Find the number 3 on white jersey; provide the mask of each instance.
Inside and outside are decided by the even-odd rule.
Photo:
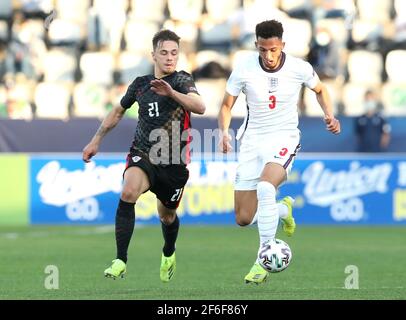
[[[158,102],[154,102],[147,104],[151,107],[147,110],[149,111],[149,116],[152,117],[158,117],[159,115]]]
[[[276,97],[273,95],[272,94],[269,98],[270,103],[269,106],[270,109],[274,109],[276,106]]]

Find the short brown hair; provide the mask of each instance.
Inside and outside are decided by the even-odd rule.
[[[179,42],[180,38],[175,32],[165,29],[160,31],[155,34],[152,41],[153,45],[153,50],[155,51],[159,43],[163,41],[173,41],[177,43],[179,46]]]

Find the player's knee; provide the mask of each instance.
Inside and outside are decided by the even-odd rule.
[[[128,187],[124,187],[121,194],[121,199],[124,201],[132,203],[135,203],[140,195],[141,193],[139,189]]]
[[[235,215],[236,223],[240,226],[246,226],[250,224],[251,222],[252,221],[248,218],[247,214],[244,214],[241,210],[237,210],[239,211],[236,211],[236,217]]]
[[[161,222],[166,225],[169,225],[173,223],[176,218],[176,213],[167,214],[160,217]]]
[[[237,216],[236,221],[236,222],[239,226],[243,227],[246,226],[250,224],[250,221],[248,219],[242,218],[238,218]]]

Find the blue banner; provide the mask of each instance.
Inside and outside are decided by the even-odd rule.
[[[71,157],[31,157],[31,175],[30,220],[32,224],[53,224],[72,223],[91,224],[98,223],[102,224],[115,222],[115,207],[122,188],[122,174],[126,163],[116,158],[105,158],[86,164],[80,160],[80,155]]]
[[[334,154],[329,157],[323,156],[316,158],[312,156],[303,156],[294,163],[294,167],[287,182],[280,189],[280,196],[291,195],[295,200],[295,218],[298,223],[319,224],[331,223],[350,224],[387,224],[406,223],[406,157],[392,156],[367,155],[363,156],[356,154],[346,156]]]
[[[329,154],[330,156],[302,153],[294,164],[288,180],[279,190],[278,200],[287,194],[295,198],[295,218],[298,223],[309,224],[406,224],[406,158],[401,156],[370,156]],[[99,155],[88,165],[82,161],[79,153],[71,156],[32,156],[30,162],[30,184],[31,188],[30,201],[30,223],[35,224],[114,224],[116,209],[122,186],[122,176],[125,166],[125,154]],[[184,192],[178,213],[183,223],[235,224],[233,205],[234,207],[233,186],[237,161],[207,160],[192,161],[189,166],[190,178]],[[148,191],[137,201],[136,212],[137,223],[158,223],[155,195]]]

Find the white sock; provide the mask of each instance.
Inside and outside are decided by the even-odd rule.
[[[278,207],[276,203],[276,191],[274,186],[268,182],[262,181],[258,183],[257,187],[258,209],[257,207],[258,224],[258,228],[260,239],[261,244],[266,241],[274,239],[277,230],[279,219]]]
[[[278,213],[280,218],[286,218],[288,214],[288,208],[285,204],[281,203],[277,203]],[[253,219],[249,225],[253,225],[257,223],[258,218],[258,214],[256,212],[253,218]]]
[[[288,215],[288,208],[285,204],[281,203],[277,203],[278,210],[279,214],[279,217],[283,219],[287,217]]]

